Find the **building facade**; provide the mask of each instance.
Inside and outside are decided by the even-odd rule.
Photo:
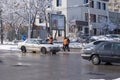
[[[114,27],[114,33],[116,33],[120,34],[120,0],[109,0],[108,8],[109,10],[110,24],[111,22],[113,26],[114,24],[115,29]]]
[[[120,12],[120,0],[109,0],[109,4],[108,7],[111,11],[116,12]]]
[[[51,8],[54,15],[54,13],[56,14],[60,14],[65,15],[65,31],[66,35],[71,36],[80,36],[81,34],[96,35],[103,34],[108,22],[109,22],[108,4],[108,1],[104,0],[53,0],[52,3],[52,8]],[[64,35],[64,31],[61,31],[60,33],[59,29],[57,35],[61,33],[60,37]],[[53,34],[55,34],[55,31],[53,31]]]

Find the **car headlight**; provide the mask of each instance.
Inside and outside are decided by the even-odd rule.
[[[93,50],[93,48],[88,48],[85,50]]]
[[[82,49],[85,50],[89,51],[94,49],[94,47],[90,47]]]

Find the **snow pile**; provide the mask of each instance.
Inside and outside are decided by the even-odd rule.
[[[12,50],[19,51],[19,50],[17,46],[18,45],[11,45],[7,44],[3,45],[1,44],[0,46],[0,50]]]
[[[93,36],[89,39],[94,40],[111,40],[120,41],[120,35],[114,34],[109,34],[107,35],[103,35],[97,36]]]
[[[116,78],[118,79],[112,79],[115,80],[120,80],[120,78]]]

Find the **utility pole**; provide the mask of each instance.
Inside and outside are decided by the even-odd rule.
[[[89,0],[88,3],[88,22],[89,32],[89,36],[93,35],[92,34],[92,27],[91,20],[90,7],[91,7],[90,4],[92,1],[93,0]]]
[[[2,17],[2,9],[0,9],[0,18],[1,30],[1,44],[3,44],[3,30]]]
[[[31,0],[29,0],[29,20],[28,33],[28,39],[32,38],[31,37]]]

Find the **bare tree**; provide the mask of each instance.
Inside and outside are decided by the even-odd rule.
[[[4,26],[6,24],[8,24],[14,29],[16,34],[17,34],[17,33],[19,26],[23,25],[26,26],[30,26],[30,27],[32,30],[32,34],[33,32],[33,29],[35,25],[35,20],[37,15],[39,15],[41,20],[46,22],[46,27],[48,27],[47,21],[48,23],[47,17],[46,10],[49,5],[49,2],[51,1],[47,0],[1,0],[0,3],[2,3],[2,11],[3,9],[2,14],[3,14],[2,21],[4,22]],[[33,34],[32,35],[31,33],[31,37],[33,37]],[[29,24],[30,22],[30,25]]]

